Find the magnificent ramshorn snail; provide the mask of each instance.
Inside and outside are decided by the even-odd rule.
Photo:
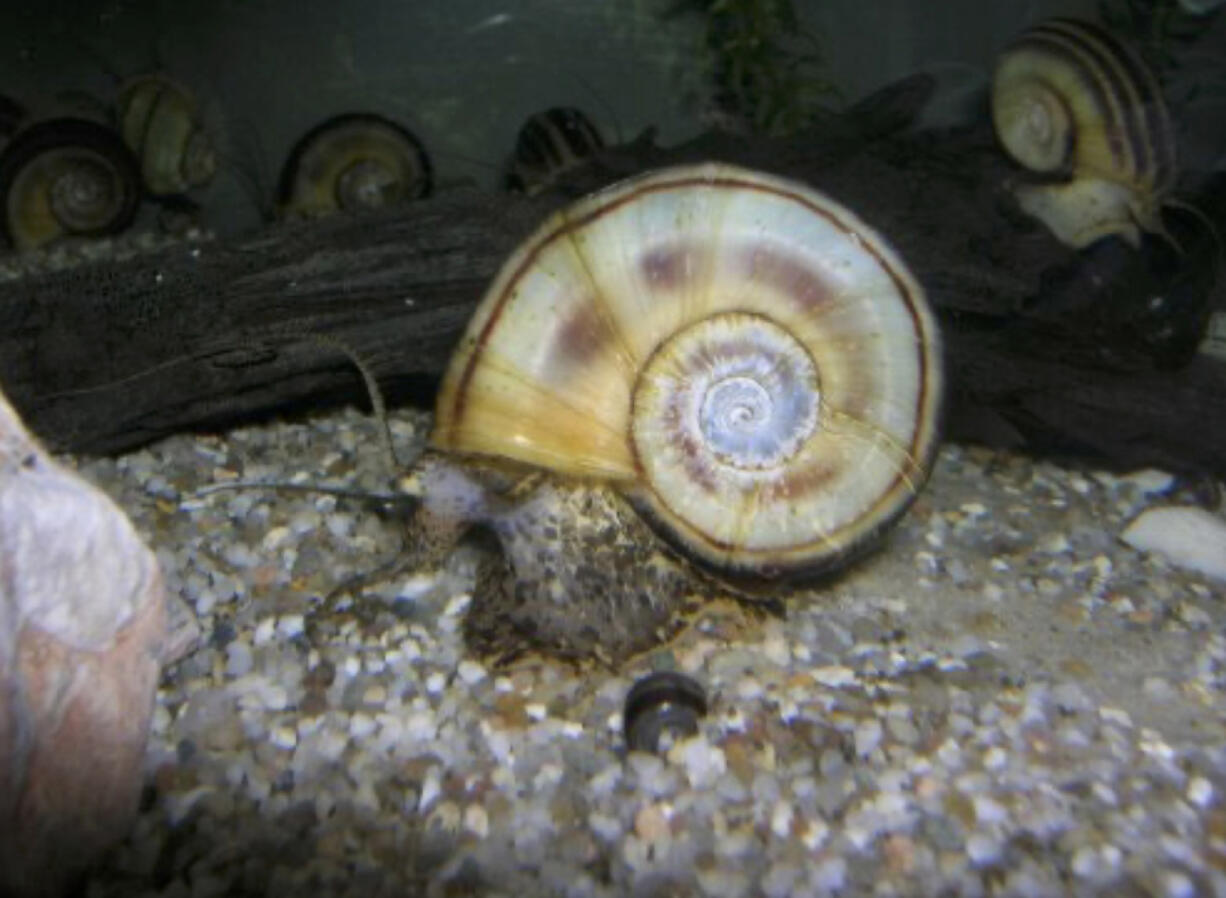
[[[695,589],[688,569],[735,591],[825,574],[860,554],[905,510],[926,478],[936,450],[942,379],[938,334],[921,287],[886,242],[849,211],[804,185],[726,165],[708,164],[656,171],[599,192],[554,215],[509,258],[472,318],[443,379],[430,448],[403,484],[421,499],[418,530],[431,548],[475,521],[496,532],[514,580],[496,609],[480,612],[481,588],[474,592],[475,615],[563,653],[580,653],[587,644],[619,656],[655,642],[676,597]],[[652,530],[673,550],[660,552]],[[585,594],[601,611],[580,606]]]
[[[562,173],[590,158],[602,149],[605,144],[598,129],[581,110],[571,107],[553,107],[530,117],[519,132],[507,177],[508,189],[531,194],[541,191]]]
[[[992,83],[992,112],[996,133],[1005,150],[1024,167],[1045,177],[1043,182],[1019,186],[1014,192],[1022,209],[1045,223],[1061,242],[1079,249],[1104,236],[1117,235],[1138,246],[1141,232],[1165,233],[1160,216],[1162,205],[1175,181],[1176,165],[1173,132],[1167,109],[1155,77],[1141,58],[1109,32],[1088,22],[1059,18],[1046,21],[1023,33],[998,59]]]
[[[142,179],[148,194],[157,197],[180,195],[206,184],[213,178],[217,168],[217,152],[203,124],[198,105],[190,92],[163,75],[154,73],[132,78],[120,87],[116,103],[119,128],[125,142],[139,160]]]
[[[367,113],[351,113],[328,119],[304,135],[292,149],[282,170],[278,194],[281,214],[286,217],[316,217],[341,210],[354,211],[383,207],[419,198],[428,194],[432,186],[431,165],[422,145],[407,129],[381,116]]]
[[[131,224],[140,202],[140,179],[137,163],[118,135],[101,124],[78,118],[55,118],[34,123],[20,130],[0,155],[0,195],[4,201],[3,234],[14,247],[22,249],[36,248],[62,237],[77,236],[90,237],[119,232]]]

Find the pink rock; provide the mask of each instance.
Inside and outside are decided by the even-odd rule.
[[[158,564],[122,512],[106,495],[51,458],[38,446],[0,393],[0,896],[54,896],[67,889],[99,854],[125,834],[136,813],[142,781],[142,767],[166,634],[166,601]]]

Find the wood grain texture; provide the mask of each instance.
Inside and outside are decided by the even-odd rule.
[[[1181,254],[1149,241],[1138,254],[1114,240],[1074,255],[1018,211],[1006,187],[1017,175],[984,129],[940,134],[897,133],[878,105],[871,119],[840,116],[806,136],[781,143],[708,136],[671,150],[656,148],[648,135],[608,152],[547,195],[531,199],[459,190],[394,210],[270,229],[249,239],[170,249],[155,255],[0,284],[0,383],[33,429],[54,447],[90,454],[124,450],[179,430],[221,428],[236,421],[359,398],[362,381],[342,353],[302,336],[323,333],[352,347],[393,394],[425,403],[460,331],[500,263],[543,217],[575,196],[638,171],[675,163],[715,158],[799,178],[834,196],[886,235],[911,265],[941,316],[951,380],[948,432],[953,436],[1098,458],[1124,465],[1149,464],[1226,475],[1226,362],[1193,352],[1213,299],[1217,246],[1191,232]],[[1226,188],[1194,200],[1210,216],[1224,215]]]

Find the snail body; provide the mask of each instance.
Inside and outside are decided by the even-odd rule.
[[[1022,209],[1043,222],[1065,244],[1079,249],[1104,236],[1117,235],[1137,247],[1142,232],[1164,233],[1160,210],[1174,183],[1177,172],[1172,123],[1156,79],[1141,57],[1108,31],[1085,21],[1057,18],[1040,23],[1019,36],[998,58],[992,82],[992,117],[997,137],[1009,155],[1041,180],[1018,186],[1014,193]]]
[[[429,159],[417,138],[405,128],[382,116],[366,113],[352,113],[334,117],[316,126],[295,144],[283,168],[278,192],[281,214],[285,217],[317,217],[335,212],[368,210],[410,201],[427,195],[432,187],[432,172]]]
[[[34,249],[65,237],[94,237],[123,231],[134,219],[140,202],[140,177],[137,163],[119,136],[106,126],[86,119],[68,117],[43,120],[22,128],[5,147],[0,159],[0,191],[5,211],[0,226],[7,241],[17,249]]]
[[[543,190],[563,173],[589,159],[604,148],[605,144],[599,130],[581,110],[573,107],[553,107],[530,117],[518,134],[507,177],[508,189],[532,195]]]
[[[480,519],[502,538],[533,529],[518,514],[550,489],[570,502],[604,502],[618,526],[595,526],[595,534],[639,530],[625,559],[601,565],[575,551],[579,574],[562,591],[562,614],[581,587],[605,592],[608,603],[649,608],[649,627],[658,629],[666,614],[650,607],[656,596],[680,596],[697,581],[744,593],[827,574],[859,555],[905,510],[927,477],[935,454],[942,384],[938,333],[921,288],[892,249],[852,213],[804,185],[726,165],[708,164],[661,170],[605,189],[554,215],[509,258],[475,313],[448,367],[439,394],[431,447],[405,484],[430,509],[429,533],[447,533],[440,520]],[[491,467],[515,482],[493,505],[466,470]],[[632,584],[638,568],[659,579],[650,589]]]
[[[139,160],[142,179],[148,193],[156,197],[180,195],[209,183],[217,171],[217,152],[204,126],[198,106],[191,93],[165,76],[155,73],[132,78],[119,88],[117,100],[117,115],[120,131],[125,142]]]

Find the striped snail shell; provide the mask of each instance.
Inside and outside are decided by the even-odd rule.
[[[35,248],[67,236],[97,236],[123,231],[134,219],[140,200],[140,175],[134,158],[118,135],[105,126],[84,119],[60,118],[42,121],[21,130],[0,154],[0,194],[4,201],[3,234],[16,249]]]
[[[188,91],[162,74],[148,74],[131,79],[120,88],[117,101],[119,126],[125,142],[139,160],[142,178],[146,189],[153,196],[167,196],[185,193],[210,182],[217,170],[217,155],[212,141],[203,125],[197,103]]]
[[[443,379],[431,442],[435,449],[518,462],[563,476],[611,484],[672,547],[728,584],[798,578],[826,572],[858,554],[909,505],[928,474],[935,453],[942,380],[938,333],[920,285],[885,241],[848,210],[816,191],[794,182],[718,163],[659,170],[601,191],[554,215],[508,259],[474,314]]]
[[[1169,114],[1154,75],[1139,55],[1104,29],[1087,22],[1056,17],[1025,31],[998,58],[992,82],[992,112],[995,131],[1006,152],[1024,167],[1045,177],[1045,183],[1023,185],[1015,192],[1022,209],[1044,222],[1063,243],[1079,248],[1107,235],[1117,235],[1138,246],[1141,232],[1165,233],[1160,218],[1161,205],[1176,177],[1175,147]]]
[[[507,178],[508,189],[532,195],[543,190],[563,173],[592,157],[606,145],[598,129],[581,110],[571,107],[555,107],[533,115],[523,126],[518,135]]]
[[[282,214],[287,217],[316,217],[338,211],[361,211],[393,205],[422,197],[430,192],[432,185],[431,165],[422,145],[407,129],[382,116],[366,113],[352,113],[334,117],[319,124],[300,139],[291,151],[282,171],[279,189],[279,202]]]

